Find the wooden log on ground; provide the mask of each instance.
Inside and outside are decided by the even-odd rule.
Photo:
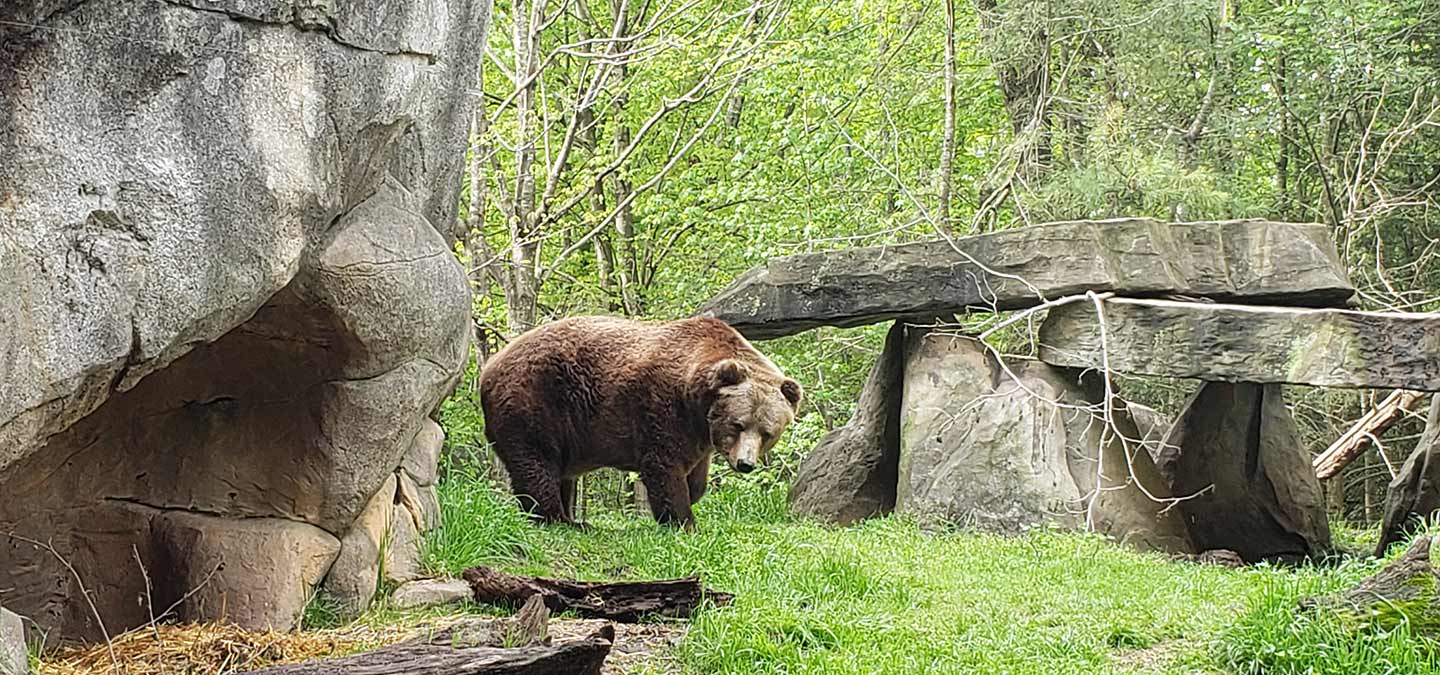
[[[1232,382],[1278,383],[1353,388],[1374,388],[1440,391],[1440,314],[1386,313],[1266,307],[1115,298],[1104,301],[1105,349],[1101,346],[1101,328],[1093,302],[1079,302],[1050,310],[1039,332],[1039,359],[1056,366],[1100,368],[1107,353],[1110,368],[1123,373]]]
[[[1398,389],[1359,419],[1328,448],[1312,461],[1318,479],[1326,480],[1334,476],[1372,445],[1378,436],[1416,407],[1425,394]]]
[[[630,582],[586,582],[514,575],[480,565],[467,570],[461,576],[471,585],[477,602],[512,606],[521,604],[536,595],[542,596],[550,610],[555,612],[574,611],[586,617],[632,623],[649,614],[676,618],[689,618],[695,609],[706,599],[717,605],[727,605],[734,599],[731,594],[705,589],[696,577],[670,580]]]
[[[953,314],[967,309],[1012,310],[1036,306],[1046,300],[1091,290],[1135,297],[1196,296],[1241,303],[1325,307],[1342,306],[1355,293],[1324,226],[1252,220],[1216,222],[1164,223],[1147,218],[1049,223],[963,238],[861,248],[777,258],[748,271],[699,309],[729,323],[751,339],[772,339],[822,326],[857,326],[903,317]]]
[[[611,649],[615,634],[613,625],[606,625],[589,637],[556,645],[535,645],[515,648],[493,647],[460,648],[416,642],[407,642],[360,654],[250,671],[248,675],[599,675],[603,664]]]

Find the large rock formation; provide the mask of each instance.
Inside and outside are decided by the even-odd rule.
[[[1197,391],[1166,435],[1157,464],[1173,495],[1190,498],[1177,504],[1196,546],[1200,550],[1224,549],[1236,552],[1247,562],[1270,560],[1290,561],[1327,555],[1332,547],[1323,494],[1285,402],[1281,385],[1207,382]]]
[[[1344,304],[1354,293],[1325,226],[1261,221],[1162,223],[1146,218],[1052,223],[956,239],[863,248],[777,258],[744,274],[700,309],[728,322],[753,340],[779,337],[821,326],[856,326],[901,317],[952,314],[968,309],[1011,310],[1034,306],[1047,299],[1093,290],[1133,296],[1187,295],[1247,303],[1326,307]]]
[[[111,634],[149,619],[140,567],[184,573],[153,575],[156,612],[198,585],[206,564],[223,558],[226,569],[267,569],[267,575],[214,574],[181,619],[229,618],[284,627],[294,620],[296,589],[313,587],[368,501],[395,471],[463,366],[468,342],[469,287],[442,234],[456,208],[460,162],[488,4],[479,0],[352,0],[342,3],[224,0],[43,0],[0,7],[0,382],[0,601],[58,636],[101,637],[81,594],[88,589]],[[51,543],[55,555],[26,541]]]
[[[907,341],[900,434],[901,456],[896,509],[1000,531],[1017,532],[1028,526],[1049,524],[1078,529],[1087,527],[1140,549],[1190,553],[1192,545],[1178,513],[1167,509],[1169,495],[1141,441],[1141,434],[1125,408],[1114,409],[1107,424],[1099,382],[1031,359],[1010,358],[1003,364],[975,340],[938,332],[911,330]]]
[[[1052,309],[1040,330],[1040,358],[1051,364],[1072,367],[1101,367],[1104,354],[1113,370],[1128,373],[1219,381],[1298,384],[1317,386],[1440,391],[1440,314],[1384,313],[1247,306],[1117,298],[1104,301],[1104,350],[1094,303],[1080,302]]]
[[[826,434],[802,462],[789,493],[790,509],[798,515],[839,524],[848,524],[894,510],[900,450],[899,429],[906,327],[903,322],[895,322],[888,332],[882,350],[863,387],[855,413],[847,425]]]
[[[29,671],[28,654],[23,623],[19,616],[0,607],[0,675],[26,675]]]
[[[1382,557],[1390,546],[1403,540],[1417,529],[1440,508],[1440,395],[1432,400],[1426,431],[1389,486],[1386,499],[1384,520],[1375,554]]]

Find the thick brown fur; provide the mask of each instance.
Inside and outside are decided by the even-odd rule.
[[[712,453],[723,453],[737,470],[752,470],[792,420],[802,397],[801,389],[732,327],[711,317],[654,323],[596,316],[562,319],[527,332],[490,359],[482,371],[480,392],[488,439],[509,473],[513,490],[524,508],[541,521],[574,523],[575,479],[603,466],[639,473],[647,489],[653,514],[658,522],[693,528],[692,506],[705,492]]]

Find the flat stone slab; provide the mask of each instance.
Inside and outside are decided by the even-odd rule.
[[[777,338],[822,326],[851,327],[902,317],[954,313],[968,309],[1013,310],[1035,306],[1043,301],[1090,290],[1139,297],[1185,295],[1242,303],[1319,307],[1341,307],[1355,294],[1325,226],[1255,220],[1167,223],[1143,218],[1051,223],[962,238],[863,248],[776,258],[745,273],[699,309],[729,323],[750,339]]]
[[[397,588],[390,599],[390,607],[403,610],[459,603],[473,598],[473,592],[468,582],[457,579],[427,579],[408,582]]]
[[[1349,388],[1371,388],[1440,391],[1440,314],[1387,313],[1247,306],[1118,298],[1105,301],[1105,344],[1111,369],[1122,373],[1231,382],[1278,383]],[[1039,359],[1056,366],[1098,368],[1102,366],[1101,332],[1093,303],[1080,302],[1051,309],[1039,332]]]

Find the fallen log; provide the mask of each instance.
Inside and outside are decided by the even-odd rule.
[[[1360,418],[1328,448],[1313,460],[1312,464],[1319,479],[1326,480],[1336,475],[1356,458],[1363,454],[1384,431],[1417,407],[1425,394],[1419,392],[1396,390],[1374,408]]]
[[[1080,302],[1051,309],[1039,332],[1039,358],[1051,365],[1086,368],[1107,366],[1120,373],[1231,382],[1275,383],[1352,388],[1372,388],[1440,391],[1440,314],[1358,312],[1341,310],[1268,307],[1115,298],[1104,301],[1104,338],[1093,302]]]
[[[1142,218],[1050,223],[960,238],[860,248],[776,258],[746,272],[697,310],[726,321],[750,339],[775,339],[821,326],[851,327],[906,317],[954,314],[970,308],[999,311],[1029,308],[1059,297],[1092,291],[1137,297],[1195,296],[1236,303],[1326,307],[1343,306],[1354,293],[1326,228],[1315,225],[1254,220],[1213,222],[1166,223]]]
[[[553,612],[574,611],[585,617],[632,623],[647,615],[659,615],[674,618],[688,618],[705,598],[717,605],[725,605],[733,601],[733,595],[703,588],[697,577],[669,580],[630,582],[586,582],[514,575],[487,567],[479,566],[466,570],[461,577],[471,585],[476,602],[507,606],[518,605],[537,595],[543,598],[547,607]]]
[[[1436,566],[1434,539],[1429,535],[1416,538],[1402,556],[1353,588],[1337,595],[1303,600],[1300,604],[1301,611],[1329,611],[1357,627],[1389,630],[1406,623],[1415,634],[1430,638],[1440,636],[1440,571]]]
[[[603,664],[611,649],[615,636],[614,625],[605,625],[589,637],[556,645],[539,644],[515,648],[493,647],[458,648],[421,642],[406,642],[362,654],[249,671],[248,675],[599,675]]]

